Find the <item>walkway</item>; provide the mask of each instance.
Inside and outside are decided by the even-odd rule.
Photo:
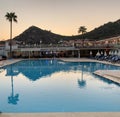
[[[94,74],[104,77],[107,79],[108,79],[120,84],[120,70],[98,70],[94,72]]]
[[[4,66],[8,65],[21,61],[23,59],[6,59],[8,60],[4,60],[0,61],[0,68]]]
[[[0,117],[120,117],[120,112],[83,112],[79,113],[81,112],[75,112],[77,113],[73,112],[74,113],[70,112],[68,113],[16,113],[18,114],[14,113],[8,113],[0,114]]]

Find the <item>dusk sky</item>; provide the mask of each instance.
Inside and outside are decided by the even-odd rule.
[[[42,29],[50,30],[54,33],[71,36],[72,35],[77,35],[78,28],[81,26],[86,26],[87,30],[88,31],[93,30],[93,29],[110,21],[115,21],[119,19],[120,19],[120,0],[0,0],[0,40],[7,39],[9,39],[9,23],[6,19],[5,16],[6,12],[15,12],[18,17],[18,23],[13,23],[13,37],[17,36],[29,27],[33,25],[38,27]]]

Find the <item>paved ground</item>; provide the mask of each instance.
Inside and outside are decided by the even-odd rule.
[[[117,113],[109,112],[111,113],[106,112],[102,113],[104,112],[99,113],[98,111],[98,113],[94,112],[90,113],[86,112],[87,113],[80,112],[82,113],[26,113],[20,114],[10,113],[6,114],[8,113],[2,114],[0,114],[0,117],[120,117],[120,112],[115,112]]]
[[[74,62],[100,62],[101,63],[113,65],[120,66],[120,64],[117,64],[105,61],[99,61],[94,59],[82,58],[60,58],[60,60]]]
[[[4,60],[0,61],[0,67],[1,67],[15,63],[21,61],[23,59],[6,59],[8,60]]]
[[[104,77],[115,82],[120,84],[120,70],[98,70],[94,72],[94,74]]]

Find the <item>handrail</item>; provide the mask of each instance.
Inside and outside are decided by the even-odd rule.
[[[92,49],[90,48],[97,49],[118,49],[116,48],[120,49],[120,44],[116,44],[112,45],[114,44],[106,45],[107,44],[101,45],[90,45],[92,46],[86,45],[87,46],[79,45],[74,46],[68,45],[56,45],[58,44],[51,45],[47,44],[43,44],[41,45],[19,45],[18,48],[42,48],[40,49],[44,48],[42,49],[47,48],[53,48],[51,49],[56,48],[54,49],[59,48],[69,48],[82,49]]]

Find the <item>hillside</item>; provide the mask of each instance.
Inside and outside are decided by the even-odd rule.
[[[62,40],[64,40],[72,37],[63,36],[56,34],[52,33],[51,31],[43,30],[35,26],[32,26],[30,27],[21,34],[18,36],[14,38],[14,40],[21,41],[27,43],[32,43],[30,44],[34,43],[32,44],[37,43],[38,43],[39,45],[40,41],[42,41],[42,43],[48,44],[52,43],[55,44]]]
[[[114,22],[109,22],[91,31],[86,33],[87,34],[82,35],[68,36],[64,36],[53,33],[51,31],[43,30],[35,26],[32,26],[30,27],[18,36],[13,39],[19,41],[26,43],[37,43],[39,44],[41,39],[42,43],[48,44],[52,43],[55,44],[62,40],[78,39],[87,39],[85,38],[89,39],[98,40],[107,38],[116,36],[120,35],[120,19]]]
[[[79,37],[80,38],[85,38],[98,40],[107,38],[112,37],[119,36],[120,34],[120,19],[114,22],[109,22],[97,28],[96,28],[93,30],[87,33],[82,36],[81,34]]]

